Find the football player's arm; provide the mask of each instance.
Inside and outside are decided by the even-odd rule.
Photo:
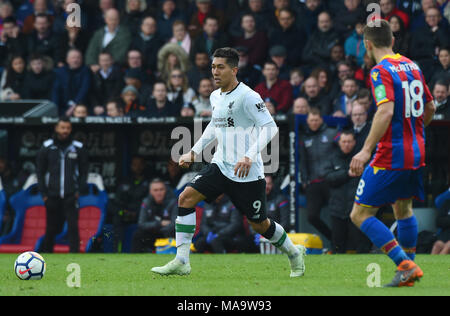
[[[257,140],[247,151],[245,157],[249,158],[253,161],[257,160],[257,155],[262,152],[262,151],[272,140],[278,132],[278,128],[275,122],[273,120],[258,128],[258,132],[259,134]]]
[[[191,150],[191,152],[194,157],[198,155],[209,145],[216,139],[215,130],[214,123],[213,125],[212,119],[210,123],[209,123],[201,137],[196,143]]]
[[[424,118],[424,125],[427,126],[430,124],[433,119],[434,115],[436,111],[436,107],[435,106],[434,101],[429,101],[431,102],[426,103],[425,107]]]
[[[372,124],[371,129],[362,149],[358,154],[354,156],[351,163],[350,168],[352,175],[358,176],[362,174],[366,163],[369,161],[370,157],[376,146],[388,129],[390,125],[393,116],[394,110],[394,102],[391,101],[380,104],[377,111],[374,116]]]

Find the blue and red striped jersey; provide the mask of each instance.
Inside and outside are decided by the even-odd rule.
[[[422,73],[418,66],[408,58],[398,54],[385,56],[380,63],[373,68],[371,72],[372,92],[376,102],[377,106],[390,101],[394,102],[394,112],[390,126],[377,145],[376,152],[370,164],[371,166],[391,170],[413,170],[425,166],[425,134],[424,117],[425,105],[433,99]]]

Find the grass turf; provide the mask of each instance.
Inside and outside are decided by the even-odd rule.
[[[289,275],[290,271],[287,258],[282,255],[233,254],[225,255],[205,255],[195,254],[191,255],[192,274],[186,277],[170,276],[163,277],[150,272],[150,267],[166,264],[174,255],[165,255],[147,254],[143,255],[121,254],[50,254],[44,255],[47,265],[46,277],[39,281],[21,281],[14,274],[13,265],[17,255],[4,254],[0,256],[0,296],[11,295],[128,295],[171,296],[281,296],[336,295],[348,296],[357,295],[378,295],[382,296],[401,295],[450,295],[450,262],[446,256],[419,255],[416,260],[424,271],[425,275],[421,282],[412,288],[371,288],[366,284],[370,273],[365,270],[370,263],[378,263],[381,269],[381,285],[389,283],[394,275],[395,267],[385,255],[311,255],[306,258],[307,271],[304,277],[291,279]],[[67,286],[66,281],[70,274],[66,269],[70,263],[78,263],[81,269],[81,288],[71,288]]]

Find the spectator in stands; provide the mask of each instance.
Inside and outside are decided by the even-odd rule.
[[[7,67],[10,57],[14,55],[26,56],[27,53],[26,48],[26,38],[20,31],[20,29],[14,17],[8,17],[3,20],[3,28],[0,34],[0,66]]]
[[[327,68],[325,67],[315,67],[311,73],[311,77],[313,77],[317,79],[320,90],[320,95],[325,97],[327,102],[331,104],[336,98],[340,92],[339,85],[335,80],[333,80]]]
[[[363,39],[363,32],[365,24],[365,20],[361,20],[356,23],[354,30],[349,37],[346,38],[344,46],[345,48],[345,52],[346,56],[355,59],[357,65],[362,66],[364,62],[364,56],[366,52]]]
[[[145,16],[147,8],[147,4],[146,0],[126,0],[126,5],[122,20],[122,24],[127,26],[131,34],[136,34],[139,32],[142,20]]]
[[[295,99],[293,104],[292,113],[295,114],[307,115],[309,112],[311,108],[309,104],[307,99],[303,97],[299,97]]]
[[[146,103],[144,116],[158,118],[162,117],[179,116],[180,108],[171,103],[167,98],[167,88],[165,82],[156,82],[153,87],[153,93],[151,98]]]
[[[439,213],[436,219],[436,226],[441,230],[433,247],[431,254],[436,255],[440,254],[442,255],[446,255],[450,254],[450,201],[448,198],[439,209]]]
[[[270,17],[270,13],[268,9],[264,6],[264,0],[248,0],[248,9],[244,9],[240,14],[236,15],[232,18],[228,32],[231,36],[235,38],[239,38],[243,36],[242,22],[243,16],[248,14],[252,15],[255,21],[257,31],[267,32],[269,26],[267,22]]]
[[[361,68],[356,69],[354,73],[354,77],[357,81],[360,86],[369,89],[371,89],[371,77],[370,73],[372,69],[375,65],[375,63],[372,58],[370,58],[367,53],[364,56],[364,62]]]
[[[66,56],[68,51],[74,48],[80,50],[84,56],[88,45],[90,37],[89,36],[85,29],[77,27],[72,27],[65,25],[63,30],[60,35],[59,50],[61,55]],[[61,68],[64,64],[64,60],[59,60],[57,66]]]
[[[351,119],[353,126],[353,133],[355,137],[356,144],[355,145],[355,152],[360,152],[369,133],[371,126],[370,122],[368,122],[368,113],[366,107],[362,104],[357,99],[352,102],[352,106]]]
[[[298,6],[297,9],[298,14],[297,23],[298,25],[305,30],[306,34],[312,34],[316,30],[317,26],[318,17],[320,13],[324,11],[324,5],[322,0],[305,0],[303,4],[298,1],[294,3]]]
[[[247,55],[248,49],[245,47],[241,47],[239,46],[235,48],[239,54],[239,61],[238,68],[239,68],[237,76],[239,82],[243,82],[244,83],[253,89],[254,89],[257,84],[261,82],[262,73],[261,72],[258,65],[250,65],[248,58],[248,53]]]
[[[125,82],[125,85],[133,86],[137,89],[139,96],[137,103],[141,105],[145,104],[152,93],[152,86],[148,82],[144,81],[142,71],[138,68],[130,68],[125,74],[124,78]],[[131,51],[130,54],[131,56]]]
[[[203,253],[207,251],[220,254],[230,252],[237,249],[242,241],[245,237],[245,233],[243,223],[243,217],[242,215],[225,195],[220,195],[214,202],[205,205],[200,225],[199,238],[193,243],[198,253]]]
[[[288,81],[279,79],[279,71],[278,67],[275,63],[271,61],[267,61],[264,65],[263,71],[264,81],[255,87],[255,91],[258,92],[263,99],[270,97],[274,99],[278,103],[277,112],[287,112],[291,108],[292,104],[292,87]]]
[[[3,72],[2,77],[0,83],[0,100],[9,101],[15,101],[21,99],[24,94],[26,89],[24,85],[26,73],[26,65],[24,60],[22,56],[12,56],[6,71]]]
[[[86,3],[88,15],[89,22],[88,27],[89,25],[89,32],[95,32],[101,28],[105,26],[107,11],[111,9],[115,8],[114,0],[98,0],[98,5],[88,2]]]
[[[55,133],[51,139],[45,141],[38,153],[36,161],[37,168],[36,169],[38,184],[38,190],[42,197],[46,207],[46,231],[41,250],[40,251],[49,253],[53,252],[56,235],[62,231],[65,221],[67,221],[69,246],[71,254],[79,252],[80,248],[78,225],[78,197],[88,192],[87,184],[88,172],[88,154],[83,144],[72,139],[72,124],[68,118],[60,118],[55,127]],[[64,173],[61,172],[61,165],[64,165]]]
[[[301,183],[306,193],[307,207],[306,205],[308,221],[321,233],[330,241],[333,237],[330,229],[326,223],[324,223],[320,217],[321,210],[328,203],[329,197],[329,185],[325,179],[326,175],[325,170],[328,161],[322,157],[331,157],[335,145],[334,140],[338,134],[336,130],[327,126],[324,122],[319,109],[313,107],[308,114],[307,119],[307,126],[299,142],[300,164]]]
[[[93,74],[90,96],[90,103],[93,110],[93,114],[98,115],[102,115],[105,111],[106,101],[113,98],[118,97],[124,85],[124,81],[123,76],[119,68],[114,63],[112,55],[105,51],[100,54],[98,63],[101,69],[98,72]]]
[[[285,195],[282,194],[275,186],[274,179],[272,175],[269,174],[265,175],[266,185],[267,207],[267,216],[281,225],[286,231],[290,231],[291,227],[290,222],[290,217],[289,202]]]
[[[148,196],[149,182],[145,174],[145,169],[146,163],[144,158],[140,156],[133,156],[129,168],[130,172],[128,176],[120,180],[118,184],[115,196],[108,204],[108,211],[112,217],[112,221],[114,225],[114,252],[118,252],[120,245],[124,238],[125,229],[130,225],[138,223],[140,209],[143,200]]]
[[[68,64],[55,70],[55,78],[52,90],[52,100],[58,107],[60,115],[71,116],[76,104],[84,103],[87,101],[91,80],[91,74],[88,67],[83,64],[83,57],[81,52],[76,49],[71,49],[67,54],[66,63]]]
[[[182,105],[186,103],[192,103],[196,95],[195,91],[191,88],[190,88],[188,80],[186,74],[179,69],[175,68],[170,72],[169,77],[166,83],[168,90],[167,96],[169,101],[176,107],[181,109]]]
[[[219,21],[217,17],[211,16],[207,16],[204,21],[203,26],[203,32],[199,33],[197,37],[194,41],[192,49],[191,56],[195,56],[196,53],[200,51],[203,52],[207,52],[210,58],[216,49],[228,46],[229,40],[228,36],[224,33],[220,31],[219,26]]]
[[[201,79],[199,84],[197,98],[193,102],[195,109],[196,116],[205,117],[212,117],[212,108],[210,100],[210,96],[214,89],[213,83],[210,77]]]
[[[88,116],[88,109],[86,105],[82,104],[77,104],[79,105],[76,105],[73,111],[72,116],[78,118],[84,118]]]
[[[173,23],[172,29],[173,27],[173,36],[170,40],[169,42],[172,43],[176,43],[182,47],[188,55],[191,53],[192,44],[192,40],[188,32],[187,33],[187,28],[186,23],[180,20],[178,20]]]
[[[357,253],[368,253],[372,244],[365,236],[353,223],[350,218],[350,214],[352,210],[354,201],[354,196],[360,180],[359,177],[351,177],[349,172],[351,159],[356,152],[355,149],[356,142],[355,137],[351,131],[343,131],[339,138],[338,146],[334,149],[324,168],[325,178],[330,187],[330,196],[328,204],[330,210],[333,253],[343,254],[351,250],[356,250]]]
[[[178,8],[174,0],[163,0],[160,12],[157,17],[157,21],[159,32],[164,42],[167,42],[174,35],[173,28],[175,21],[182,21],[186,23],[187,19],[183,11]]]
[[[168,189],[165,184],[161,179],[153,179],[150,185],[149,196],[143,200],[139,212],[138,227],[133,237],[132,246],[132,253],[150,252],[154,251],[154,244],[157,238],[175,238],[175,222],[177,214],[177,201],[172,195],[168,194]]]
[[[433,94],[435,105],[437,109],[435,114],[434,119],[439,120],[450,120],[450,99],[449,82],[444,80],[439,80],[441,81],[437,81],[433,89]]]
[[[295,24],[295,15],[293,11],[287,8],[279,10],[277,21],[279,21],[269,34],[269,45],[272,47],[279,45],[285,47],[287,52],[286,56],[287,60],[286,61],[288,65],[292,67],[301,65],[301,57],[304,47],[304,40],[306,37],[304,30],[299,28],[297,24]]]
[[[271,47],[269,51],[270,60],[274,62],[277,66],[279,70],[279,74],[278,76],[280,80],[284,80],[289,81],[290,79],[290,74],[291,68],[288,64],[287,58],[288,56],[288,51],[285,47],[280,45],[276,45],[276,46]]]
[[[258,31],[255,18],[252,14],[248,13],[243,15],[241,21],[242,35],[238,37],[233,39],[233,45],[237,47],[245,47],[247,51],[248,58],[248,62],[251,66],[256,65],[263,65],[267,57],[267,52],[269,45],[267,35],[264,31]]]
[[[129,116],[134,117],[138,117],[145,116],[145,106],[143,106],[140,102],[139,93],[135,86],[131,85],[127,85],[121,92],[121,99],[124,105],[124,112]]]
[[[27,35],[32,33],[35,27],[34,25],[36,21],[36,18],[40,15],[47,15],[49,20],[50,28],[52,24],[54,19],[53,14],[49,9],[47,4],[47,0],[34,0],[33,5],[34,10],[33,14],[30,15],[26,17],[23,23],[22,32]]]
[[[336,12],[334,20],[334,24],[336,32],[340,33],[342,39],[348,38],[353,31],[357,23],[361,21],[365,18],[365,14],[364,9],[361,5],[361,0],[344,0],[344,6]]]
[[[145,69],[150,69],[152,73],[156,73],[157,69],[157,60],[158,52],[164,44],[164,40],[159,36],[157,27],[157,23],[155,19],[151,16],[146,16],[142,21],[140,28],[140,32],[133,33],[133,38],[131,43],[130,50],[136,50],[141,52],[145,57],[143,61],[143,65]]]
[[[337,76],[337,67],[340,62],[345,61],[345,52],[344,47],[341,43],[337,42],[331,47],[330,52],[330,62],[326,65],[330,73],[331,77],[333,77],[333,78]]]
[[[333,110],[334,112],[333,116],[338,117],[347,117],[351,115],[352,107],[352,102],[356,99],[358,90],[358,86],[356,80],[353,78],[349,78],[344,80],[342,87],[342,92],[335,101]]]
[[[432,79],[430,80],[429,87],[433,87],[435,83],[439,80],[445,80],[449,82],[450,82],[450,47],[445,47],[447,48],[441,48],[439,52],[439,61],[438,65],[434,67]]]
[[[309,77],[304,83],[302,87],[302,92],[301,96],[307,100],[311,107],[317,107],[323,115],[332,115],[332,105],[329,100],[327,95],[321,94],[320,87],[318,81],[315,77]]]
[[[289,80],[292,87],[293,95],[293,99],[297,99],[300,95],[302,86],[304,82],[305,78],[303,71],[299,68],[295,68],[290,71],[290,73]]]
[[[210,61],[208,53],[199,51],[195,54],[194,59],[194,64],[192,68],[187,72],[188,80],[191,88],[197,91],[200,83],[201,79],[211,77]]]
[[[120,17],[119,12],[115,9],[110,9],[106,11],[105,18],[106,26],[97,30],[92,37],[89,43],[86,53],[86,64],[90,66],[92,71],[95,72],[99,70],[98,57],[102,51],[107,51],[112,55],[115,62],[123,65],[126,61],[126,56],[131,43],[132,37],[128,29],[124,25],[120,25]]]
[[[68,18],[70,21],[74,21],[74,16],[69,17],[72,10],[74,9],[68,10],[70,6],[78,3],[78,0],[61,0],[59,1],[53,1],[53,12],[54,10],[53,17],[54,17],[52,25],[53,32],[58,33],[60,36],[67,28],[74,29],[83,30],[82,34],[85,34],[88,26],[88,18],[87,13],[83,10],[79,11],[80,17],[81,27],[69,27],[68,22]],[[87,46],[87,42],[86,45],[82,50],[83,54]]]
[[[412,37],[410,48],[411,57],[418,62],[423,70],[425,78],[429,81],[434,63],[439,48],[449,46],[450,42],[450,35],[448,29],[440,23],[442,19],[440,11],[435,8],[429,8],[426,13],[426,25],[417,30]]]
[[[11,3],[7,1],[2,1],[0,4],[0,33],[3,31],[4,23],[5,20],[9,18],[14,17],[14,9]]]
[[[437,8],[437,5],[436,0],[421,0],[419,7],[420,8],[418,12],[414,12],[414,14],[412,17],[411,26],[410,28],[411,32],[414,32],[420,28],[425,26],[426,24],[425,18],[427,10],[431,8]]]
[[[207,17],[213,17],[217,20],[218,24],[218,30],[223,31],[225,24],[225,16],[224,12],[216,8],[212,5],[211,0],[195,0],[196,6],[196,11],[192,15],[190,19],[189,26],[189,31],[192,38],[197,38],[204,30],[204,26]]]
[[[135,75],[138,76],[140,81],[144,84],[151,85],[155,79],[153,73],[151,69],[146,68],[142,52],[136,49],[130,49],[127,54],[127,68],[125,72],[126,77],[130,71]]]
[[[339,35],[334,31],[331,15],[327,12],[323,12],[318,15],[317,30],[313,32],[309,38],[303,51],[302,59],[303,63],[307,64],[311,68],[315,67],[319,65],[326,65],[330,60],[330,50],[339,40]]]
[[[382,16],[384,20],[389,21],[390,17],[394,15],[397,15],[403,22],[406,29],[410,28],[409,27],[410,19],[408,15],[404,12],[400,10],[396,7],[396,1],[394,0],[380,0],[380,5]]]
[[[409,46],[411,38],[410,33],[406,29],[404,25],[403,20],[396,15],[392,15],[389,20],[390,25],[395,39],[393,49],[394,52],[400,54],[404,56],[409,56]]]
[[[50,100],[51,98],[54,76],[53,72],[47,64],[45,60],[42,55],[36,54],[32,54],[29,59],[29,71],[26,72],[24,84],[24,93],[22,97],[23,99],[44,100]]]
[[[32,32],[28,35],[27,40],[27,54],[37,53],[49,57],[55,64],[59,62],[64,60],[64,56],[60,46],[60,37],[56,34],[52,32],[50,16],[42,13],[35,16],[34,23],[34,28]]]
[[[172,69],[178,68],[185,72],[189,71],[190,67],[189,55],[184,51],[184,49],[177,44],[173,43],[168,43],[161,48],[158,53],[158,61],[157,65],[158,72],[158,76],[160,80],[165,80],[165,81],[169,78],[169,74]]]
[[[115,99],[113,100],[111,100],[106,103],[106,116],[111,117],[120,117],[124,116],[124,109],[121,102],[119,100]]]
[[[186,103],[182,105],[179,117],[194,117],[196,114],[195,108],[193,104],[191,103]]]

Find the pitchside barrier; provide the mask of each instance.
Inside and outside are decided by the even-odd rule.
[[[75,139],[83,142],[89,152],[89,172],[97,173],[102,176],[106,191],[112,200],[120,180],[126,178],[130,172],[130,163],[133,156],[138,155],[144,157],[147,163],[146,173],[149,178],[157,176],[169,180],[168,163],[172,155],[172,148],[177,148],[180,155],[182,151],[188,150],[199,137],[210,119],[175,118],[171,117],[164,118],[94,117],[71,118],[74,130],[73,134]],[[296,232],[315,233],[303,229],[300,224],[306,221],[299,216],[299,209],[305,206],[306,202],[302,193],[299,174],[299,162],[298,139],[306,120],[305,115],[277,115],[275,119],[279,128],[277,152],[270,148],[263,156],[267,163],[278,166],[274,173],[279,188],[284,179],[283,190],[290,198],[290,231]],[[5,135],[0,141],[0,156],[7,157],[21,175],[34,173],[36,168],[36,155],[43,142],[51,137],[57,118],[48,116],[37,117],[7,116],[1,112],[0,117],[0,135]],[[448,188],[450,122],[446,121],[436,121],[426,130],[427,140],[427,166],[425,170],[425,189],[427,194],[426,201],[416,207],[427,208],[434,207],[433,199]],[[350,126],[348,120],[340,118],[324,117],[326,124],[340,129]],[[194,163],[192,170],[197,171],[202,167],[203,163]],[[274,159],[278,163],[273,164]]]

